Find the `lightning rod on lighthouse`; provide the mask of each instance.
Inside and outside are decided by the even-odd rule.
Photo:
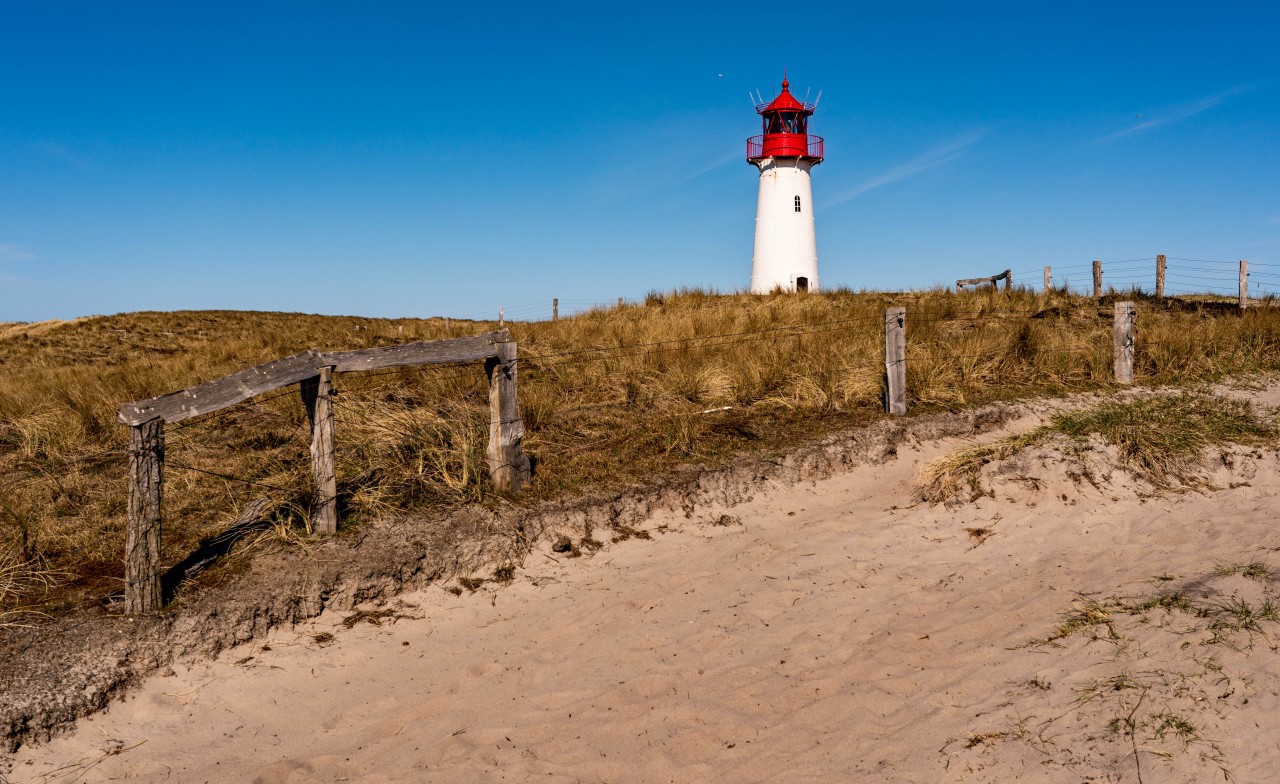
[[[810,170],[823,161],[823,138],[808,134],[808,120],[817,106],[797,100],[789,93],[789,83],[784,75],[781,93],[769,104],[758,103],[756,109],[763,121],[763,134],[747,139],[747,161],[758,168],[760,172],[751,284],[751,293],[768,293],[777,289],[790,292],[818,290],[818,275],[815,227],[813,215]]]

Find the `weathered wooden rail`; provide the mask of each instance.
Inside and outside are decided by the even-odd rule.
[[[1011,290],[1012,282],[1012,275],[1011,270],[1007,269],[993,276],[956,280],[956,291],[959,292],[966,286],[973,286],[989,284],[994,288],[998,288],[999,281],[1003,280],[1005,283],[1005,291]]]
[[[490,432],[487,454],[491,480],[499,491],[519,492],[530,479],[530,461],[523,451],[524,429],[517,396],[517,346],[506,330],[467,337],[330,353],[310,350],[162,396],[121,404],[116,416],[119,422],[130,427],[129,458],[129,498],[125,561],[125,611],[132,614],[158,610],[163,604],[160,567],[165,425],[221,410],[256,396],[297,383],[311,425],[311,453],[314,493],[312,517],[314,531],[327,534],[336,532],[338,523],[332,384],[333,374],[438,364],[483,362],[489,382]]]

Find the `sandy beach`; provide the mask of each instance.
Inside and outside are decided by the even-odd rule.
[[[220,658],[157,674],[129,698],[49,743],[21,748],[7,777],[14,782],[130,781],[375,782],[545,781],[550,782],[1029,782],[1270,780],[1280,757],[1273,721],[1280,706],[1280,664],[1266,611],[1277,575],[1277,458],[1242,448],[1213,458],[1209,490],[1155,495],[1099,455],[1086,473],[1045,449],[989,470],[991,496],[954,507],[914,503],[919,466],[968,443],[955,439],[900,448],[897,458],[796,487],[772,486],[747,505],[654,516],[640,532],[578,559],[543,547],[505,584],[487,583],[473,593],[448,583],[353,613],[332,613],[226,652]],[[1215,607],[1251,607],[1257,624],[1215,625]],[[1149,598],[1181,596],[1211,610],[1198,614]],[[1029,415],[984,440],[1039,423]]]

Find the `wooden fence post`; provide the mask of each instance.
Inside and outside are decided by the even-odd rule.
[[[331,535],[337,531],[337,500],[335,458],[335,437],[332,404],[332,366],[319,367],[319,375],[300,381],[300,392],[311,424],[311,437],[310,448],[314,489],[312,519],[314,532]]]
[[[1156,256],[1156,269],[1155,296],[1158,300],[1164,297],[1165,285],[1166,259],[1166,255],[1161,254]]]
[[[1043,273],[1043,289],[1046,294],[1049,291],[1051,286],[1051,266],[1045,265]]]
[[[1012,287],[1012,274],[1010,269],[1006,269],[1003,274],[1005,285],[1004,289],[1006,293],[1010,292]]]
[[[1117,383],[1130,384],[1133,380],[1133,365],[1135,345],[1134,328],[1136,313],[1133,302],[1118,302],[1114,305],[1113,328],[1113,341],[1114,375]]]
[[[552,320],[557,322],[558,318],[558,298],[553,298],[553,305]]]
[[[1102,294],[1102,262],[1098,260],[1094,260],[1092,269],[1093,275],[1093,294],[1094,298],[1101,298]]]
[[[622,308],[624,303],[624,298],[622,297],[618,297],[617,304],[618,308]]]
[[[905,370],[905,307],[891,307],[886,309],[884,322],[885,330],[885,361],[887,385],[886,390],[886,408],[890,415],[906,415]]]
[[[496,490],[515,493],[520,492],[530,479],[530,461],[523,451],[524,430],[517,394],[517,343],[510,340],[493,344],[498,355],[485,361],[490,387],[490,432],[487,453],[491,478]]]
[[[1242,310],[1248,307],[1249,302],[1248,289],[1248,264],[1247,260],[1240,260],[1239,265],[1239,306]]]
[[[129,499],[126,538],[125,589],[125,612],[131,615],[159,610],[162,605],[160,562],[164,444],[164,419],[156,418],[130,428],[129,461]]]

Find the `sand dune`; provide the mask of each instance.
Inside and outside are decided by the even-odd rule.
[[[1092,482],[1079,479],[1050,451],[1028,455],[989,474],[994,496],[955,508],[911,503],[919,464],[962,445],[954,440],[901,449],[897,459],[803,486],[773,487],[748,505],[652,518],[643,537],[610,543],[592,556],[571,560],[548,549],[534,554],[509,584],[454,595],[438,586],[356,616],[335,613],[149,681],[136,695],[53,742],[19,751],[9,776],[15,782],[87,781],[424,782],[495,781],[599,782],[971,782],[1188,781],[1271,781],[1280,753],[1273,725],[1280,699],[1280,671],[1269,617],[1235,629],[1184,609],[1134,606],[1163,592],[1208,608],[1238,603],[1262,611],[1277,575],[1261,569],[1279,547],[1276,456],[1239,450],[1212,477],[1221,489],[1147,498],[1143,486],[1101,461]],[[1074,606],[1079,628],[1049,643]]]

